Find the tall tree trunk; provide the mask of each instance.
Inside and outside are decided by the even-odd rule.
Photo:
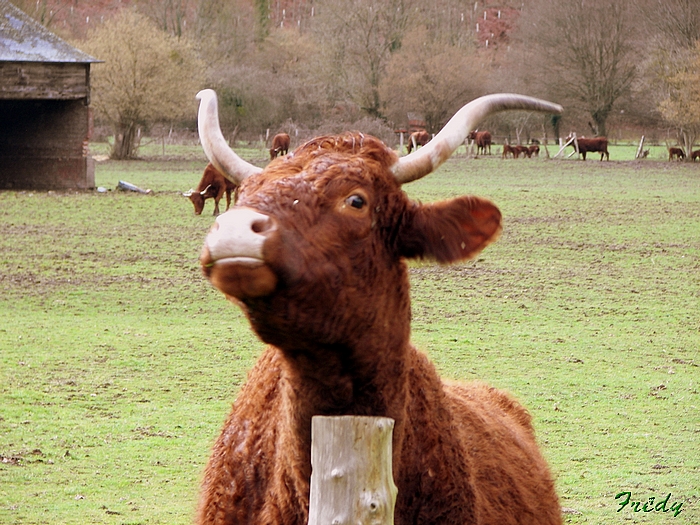
[[[137,130],[137,126],[135,122],[129,122],[127,123],[120,123],[116,126],[115,133],[114,143],[111,150],[110,158],[117,160],[129,159],[134,157],[136,150],[135,142]]]
[[[599,110],[591,112],[591,114],[596,132],[596,135],[599,136],[607,137],[607,133],[606,122],[610,111],[604,110]]]
[[[681,132],[681,140],[684,150],[686,154],[684,161],[688,162],[692,162],[692,149],[697,137],[697,133],[693,130],[683,129]]]

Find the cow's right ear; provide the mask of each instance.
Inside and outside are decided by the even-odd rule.
[[[412,209],[408,210],[406,220],[403,224],[398,238],[401,255],[408,258],[422,258],[433,259],[443,264],[473,258],[486,246],[497,239],[501,231],[501,214],[498,208],[488,200],[472,196],[465,196],[449,200],[427,204],[413,203]]]

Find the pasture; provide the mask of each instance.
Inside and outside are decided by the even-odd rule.
[[[404,187],[410,196],[425,202],[467,193],[490,197],[504,213],[504,234],[475,260],[445,268],[426,262],[412,265],[413,341],[430,355],[444,376],[462,380],[483,380],[514,393],[532,413],[541,446],[553,470],[567,523],[700,523],[700,244],[700,165],[665,162],[662,148],[645,161],[618,161],[634,157],[634,147],[611,146],[611,162],[537,159],[501,160],[498,154],[469,161],[459,154],[432,175]],[[0,320],[0,524],[191,524],[202,469],[234,397],[261,348],[242,313],[203,279],[196,258],[212,221],[210,200],[201,216],[193,216],[191,203],[179,194],[197,184],[206,162],[199,148],[153,146],[143,161],[98,163],[95,182],[109,192],[0,192]],[[154,191],[151,196],[113,191],[120,179]],[[243,157],[263,166],[269,156],[265,149],[238,149]]]

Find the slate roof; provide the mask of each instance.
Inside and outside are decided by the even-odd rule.
[[[100,62],[99,60],[75,48],[51,32],[6,0],[0,0],[0,61],[48,62],[61,63],[89,63]]]

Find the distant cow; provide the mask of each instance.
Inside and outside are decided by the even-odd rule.
[[[522,154],[524,159],[527,155],[528,159],[531,155],[528,147],[526,146],[517,145],[512,147],[515,153],[514,157],[519,159],[520,154]]]
[[[669,161],[673,160],[674,158],[679,161],[684,159],[685,158],[685,154],[682,148],[673,147],[669,147],[671,148],[668,148],[669,154]]]
[[[538,157],[539,156],[540,148],[538,144],[533,144],[528,147],[529,154],[528,157],[534,156]]]
[[[286,133],[279,133],[274,136],[272,140],[272,146],[269,151],[271,160],[275,159],[279,154],[286,155],[289,149],[291,140],[289,135]]]
[[[578,145],[578,151],[581,155],[584,161],[586,160],[586,154],[589,152],[600,152],[602,161],[604,157],[609,161],[609,155],[607,147],[608,145],[608,140],[606,137],[586,138],[580,137],[582,138],[577,138],[576,142]],[[576,145],[572,142],[571,146],[576,148]],[[573,137],[569,136],[566,140],[568,141]]]
[[[427,131],[423,130],[419,130],[410,134],[408,141],[407,148],[409,154],[412,150],[415,144],[416,150],[420,146],[425,146],[431,139],[431,135]]]
[[[694,163],[694,161],[700,159],[700,149],[693,151],[691,155],[691,159]]]
[[[192,189],[182,195],[189,198],[194,206],[194,211],[197,216],[202,213],[206,199],[213,198],[215,203],[213,215],[216,216],[220,214],[219,203],[225,192],[227,201],[226,210],[229,209],[231,201],[231,192],[236,191],[237,187],[235,184],[226,178],[210,163],[206,166],[205,170],[196,190]]]
[[[477,145],[477,156],[479,153],[486,154],[487,148],[490,156],[491,152],[492,137],[489,131],[473,131],[469,133],[467,138],[470,140],[474,140]]]
[[[511,155],[515,158],[519,158],[521,154],[529,157],[529,151],[527,147],[518,145],[514,146],[511,146],[507,143],[505,143],[503,149],[502,158],[506,158]]]

